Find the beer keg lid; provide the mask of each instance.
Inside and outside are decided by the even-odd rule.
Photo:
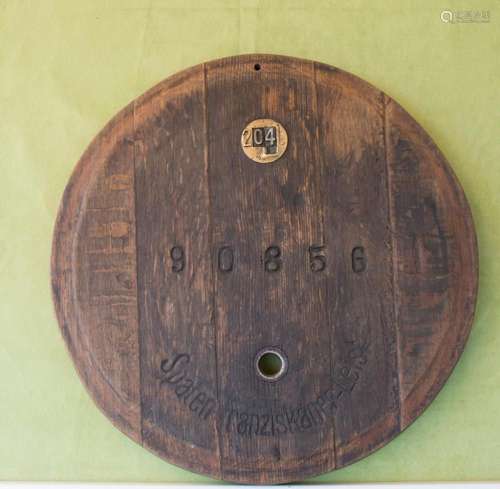
[[[53,296],[62,333],[79,374],[97,405],[122,432],[169,462],[223,480],[253,483],[280,483],[303,479],[355,462],[389,442],[423,411],[442,387],[462,352],[471,327],[477,292],[477,249],[472,217],[463,192],[448,163],[427,134],[395,101],[364,81],[341,70],[315,62],[271,55],[244,55],[205,63],[170,77],[127,106],[94,139],[79,162],[64,193],[54,234],[52,264]]]

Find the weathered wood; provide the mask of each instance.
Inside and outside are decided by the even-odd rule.
[[[62,201],[54,235],[52,265],[53,296],[61,329],[79,374],[97,404],[124,433],[168,461],[215,478],[239,482],[276,483],[298,480],[352,463],[387,443],[423,411],[443,385],[463,350],[472,322],[477,292],[477,248],[471,214],[461,188],[447,162],[423,130],[397,103],[367,83],[340,70],[310,61],[271,55],[246,55],[214,61],[186,70],[157,85],[118,114],[94,140],[75,169]],[[265,121],[270,153],[277,151],[272,120],[282,124],[288,139],[282,156],[251,160],[244,152],[242,130],[258,118]],[[269,350],[280,365],[264,367]]]

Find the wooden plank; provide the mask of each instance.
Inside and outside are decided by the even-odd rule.
[[[218,475],[219,459],[216,429],[215,352],[212,306],[212,276],[209,243],[209,203],[205,143],[204,73],[202,68],[197,68],[187,77],[170,87],[163,87],[168,97],[161,91],[156,95],[144,97],[136,107],[136,128],[135,155],[137,206],[137,248],[140,331],[142,424],[143,444],[152,450],[199,471]]]
[[[141,442],[140,422],[139,363],[136,281],[133,147],[129,138],[133,132],[132,115],[133,108],[129,106],[113,120],[96,138],[82,157],[66,189],[60,208],[54,234],[52,261],[52,287],[55,306],[62,332],[80,377],[98,405],[108,415],[115,425],[136,441]]]
[[[284,477],[289,480],[333,466],[333,426],[329,417],[317,406],[318,400],[330,387],[329,327],[325,322],[325,276],[311,272],[308,255],[308,246],[324,244],[317,151],[313,65],[293,62],[277,63],[271,58],[261,57],[259,61],[261,70],[255,71],[253,59],[226,60],[209,66],[207,73],[210,179],[214,247],[228,246],[235,250],[235,265],[231,273],[216,273],[216,304],[221,436],[223,477],[254,482],[276,482]],[[284,156],[274,164],[264,165],[255,163],[245,156],[236,142],[248,121],[271,116],[286,128],[290,142]],[[277,383],[262,381],[256,373],[253,360],[258,351],[266,347],[278,347],[288,358],[289,372]],[[271,246],[280,248],[279,271],[267,272],[264,265],[265,253]],[[255,459],[255,463],[246,467],[247,458]],[[308,460],[306,465],[299,465],[295,460]]]
[[[392,279],[392,250],[388,201],[384,139],[384,120],[381,93],[340,70],[333,71],[322,65],[317,65],[318,114],[320,131],[319,138],[324,159],[327,163],[324,179],[327,200],[324,205],[326,240],[331,249],[335,272],[330,285],[334,292],[334,334],[332,349],[338,408],[335,413],[337,458],[340,465],[345,465],[366,450],[366,444],[376,448],[399,432],[399,394],[398,389],[396,339]]]
[[[387,98],[387,140],[391,203],[393,216],[396,275],[396,303],[399,331],[400,366],[399,370],[402,400],[402,424],[403,428],[419,415],[440,390],[463,349],[470,329],[477,292],[477,247],[471,213],[460,185],[444,158],[432,141],[409,115],[395,102]]]

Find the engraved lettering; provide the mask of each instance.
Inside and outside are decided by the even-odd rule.
[[[326,259],[325,255],[321,253],[326,247],[323,245],[312,245],[308,248],[309,254],[309,259],[310,269],[314,272],[319,272],[323,271],[326,267]]]
[[[336,401],[342,397],[346,391],[343,389],[352,387],[352,383],[346,386],[336,385],[321,393],[312,402],[292,408],[283,406],[276,411],[258,413],[254,412],[240,411],[232,409],[227,413],[224,424],[226,432],[235,431],[238,435],[246,437],[261,436],[280,436],[299,432],[312,431],[331,419],[337,407]]]
[[[251,414],[250,417],[250,421],[249,426],[250,432],[254,434],[258,434],[259,432],[259,416],[256,414]],[[254,427],[254,423],[255,425],[255,430]]]
[[[264,142],[263,129],[262,127],[257,127],[252,129],[253,135],[253,146],[262,146]]]
[[[246,434],[247,428],[247,424],[248,414],[246,413],[242,413],[240,416],[240,420],[237,427],[237,430],[240,435],[242,435]]]
[[[368,339],[363,342],[353,340],[345,342],[351,345],[347,355],[347,363],[346,363],[334,368],[334,382],[340,389],[342,394],[345,392],[352,392],[356,386],[359,380],[364,367],[368,362],[368,358],[367,354],[369,347]]]
[[[288,137],[285,128],[277,122],[270,119],[258,119],[249,123],[243,130],[241,137],[241,145],[244,153],[252,160],[259,163],[270,163],[275,161],[283,155],[286,149],[288,142]]]
[[[303,430],[306,430],[312,427],[312,421],[309,415],[309,413],[307,409],[301,409],[302,412],[301,417],[301,426]]]
[[[234,252],[232,248],[228,246],[223,246],[225,247],[220,248],[218,255],[218,267],[221,272],[226,273],[233,271],[234,261]]]
[[[180,246],[175,246],[170,250],[170,254],[172,261],[172,272],[178,273],[184,270],[185,264],[185,254],[184,249]]]
[[[168,375],[162,379],[161,383],[175,384],[184,378],[183,369],[183,365],[189,363],[190,359],[189,355],[185,354],[181,354],[176,356],[169,367],[169,360],[163,360],[161,363],[160,368],[163,373]]]
[[[205,403],[205,404],[199,413],[199,415],[202,419],[206,420],[210,415],[212,415],[215,409],[216,404],[215,399],[208,397]]]
[[[237,411],[233,410],[231,410],[227,416],[227,420],[225,429],[227,433],[228,432],[230,431],[232,422],[234,418],[238,414]]]
[[[278,434],[282,434],[286,433],[287,429],[286,425],[284,423],[284,418],[282,414],[277,414],[275,418],[276,418],[276,426],[277,426],[276,430]]]
[[[264,259],[264,267],[267,272],[275,272],[280,270],[281,266],[281,249],[277,246],[269,246],[265,252]]]
[[[194,412],[198,412],[199,408],[201,410],[203,407],[207,397],[205,393],[203,392],[199,392],[189,404],[189,408]]]
[[[297,417],[296,416],[296,412],[294,415],[294,411],[289,412],[286,408],[285,410],[285,415],[288,426],[290,433],[294,433],[295,431]]]
[[[193,381],[190,379],[185,379],[175,388],[175,392],[178,397],[181,398],[187,394],[191,392],[193,385]]]
[[[271,146],[275,146],[276,138],[277,140],[276,133],[276,128],[274,127],[265,127],[265,142],[269,144]]]
[[[252,147],[265,147],[265,154],[273,154],[277,153],[277,146],[278,142],[277,131],[277,126],[267,126],[263,127],[252,127]],[[243,136],[245,138],[245,132]]]
[[[252,145],[251,138],[252,134],[251,133],[248,129],[245,129],[243,133],[243,137],[244,143],[243,143],[245,147],[249,147]]]
[[[202,385],[190,376],[187,369],[190,363],[191,358],[187,353],[177,354],[172,360],[163,360],[160,365],[160,369],[162,376],[160,380],[160,386],[167,386],[171,388],[179,400],[193,413],[203,420],[207,420],[214,412],[216,404],[215,400],[206,390]]]
[[[260,435],[264,435],[265,436],[270,434],[270,432],[268,430],[268,425],[270,420],[270,416],[269,414],[265,414],[261,417],[263,418],[263,422],[262,427],[259,433]]]
[[[356,273],[360,273],[366,270],[367,261],[366,258],[364,249],[361,245],[352,249],[352,270]]]
[[[319,402],[319,398],[309,404],[308,406],[309,414],[310,412],[312,422],[316,425],[325,423],[324,422],[324,414],[320,406]]]

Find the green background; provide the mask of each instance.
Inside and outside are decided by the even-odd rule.
[[[90,140],[119,109],[157,82],[179,70],[213,58],[251,52],[276,53],[314,59],[346,69],[376,85],[402,104],[428,131],[446,155],[462,183],[472,207],[480,246],[480,294],[474,327],[465,352],[451,378],[434,403],[406,432],[377,453],[350,467],[322,476],[314,481],[481,480],[500,479],[500,334],[497,321],[500,311],[498,248],[500,244],[499,210],[500,160],[500,2],[483,0],[451,1],[330,1],[186,0],[156,1],[127,0],[35,1],[0,0],[0,479],[151,481],[192,482],[209,480],[170,465],[153,456],[115,429],[93,404],[76,375],[61,338],[52,308],[49,285],[49,262],[52,230],[59,201],[72,169]],[[442,10],[490,10],[491,23],[447,24],[439,19]]]

